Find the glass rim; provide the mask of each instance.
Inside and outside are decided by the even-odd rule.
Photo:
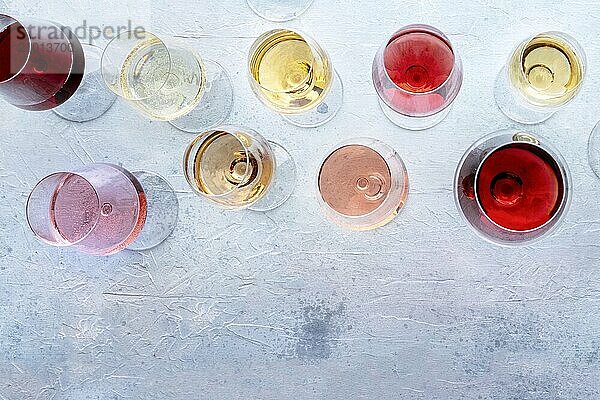
[[[10,24],[5,27],[5,29],[9,28],[11,25],[16,23],[20,26],[16,29],[19,29],[19,27],[23,28],[26,33],[27,37],[28,47],[28,54],[26,59],[23,64],[20,68],[18,72],[14,73],[11,77],[5,80],[0,81],[0,84],[8,83],[14,79],[21,74],[29,62],[31,56],[32,50],[32,42],[31,37],[29,31],[25,29],[25,25],[16,18],[4,13],[0,13],[0,18],[5,17],[10,20],[13,20]]]
[[[455,52],[455,47],[447,36],[437,28],[427,24],[410,24],[401,28],[388,37],[388,38],[383,45],[383,56],[392,41],[408,33],[418,33],[433,34],[440,37],[449,47],[453,56],[453,66],[445,81],[435,88],[425,92],[412,92],[402,88],[393,81],[389,75],[383,59],[383,70],[387,79],[394,86],[394,90],[398,90],[406,94],[413,96],[423,96],[436,93],[439,89],[446,86],[455,74],[458,67],[461,62],[460,56]],[[447,106],[433,114],[425,116],[416,116],[416,118],[421,117],[428,117],[444,110]]]
[[[129,30],[120,33],[111,39],[104,47],[100,61],[100,70],[102,78],[106,86],[116,95],[126,100],[133,101],[137,101],[146,99],[159,92],[167,84],[172,68],[173,61],[171,56],[171,52],[165,41],[157,35],[145,30],[141,33],[146,36],[150,36],[143,39],[137,39],[141,42],[157,40],[166,52],[169,63],[169,70],[165,73],[163,81],[158,88],[152,90],[152,93],[144,97],[128,97],[124,95],[121,83],[117,84],[121,91],[114,90],[113,85],[109,84],[109,80],[107,78],[108,71],[112,69],[105,67],[107,59],[109,48],[120,40],[122,40],[124,35],[135,38],[135,30]],[[128,49],[128,55],[137,47],[135,45]],[[120,75],[123,66],[121,62],[118,75]]]
[[[587,153],[588,163],[594,174],[596,178],[600,178],[600,169],[594,168],[593,161],[592,147],[592,143],[597,135],[600,135],[600,121],[598,121],[592,129],[588,137],[587,144]]]
[[[250,156],[248,148],[239,138],[235,133],[236,131],[246,133],[253,137],[257,134],[257,132],[248,128],[237,127],[232,125],[224,125],[200,133],[185,149],[183,161],[184,174],[189,185],[196,194],[209,199],[217,199],[229,196],[239,188],[241,182],[235,185],[235,187],[226,192],[218,194],[210,194],[200,191],[194,181],[192,176],[188,172],[188,165],[192,159],[190,158],[193,148],[200,145],[207,140],[209,136],[215,133],[221,132],[234,137],[243,148],[246,161],[246,166],[242,181],[244,181],[251,173],[249,165]],[[194,155],[194,164],[197,153],[197,152]]]
[[[287,93],[295,90],[301,87],[302,83],[288,90],[272,90],[267,88],[260,82],[256,78],[251,72],[252,64],[255,58],[256,51],[265,41],[269,37],[279,32],[289,32],[298,36],[307,43],[311,51],[310,69],[304,77],[303,82],[310,77],[313,69],[313,65],[317,57],[314,47],[316,43],[310,36],[302,32],[302,31],[290,28],[276,28],[265,32],[258,37],[252,44],[248,53],[247,64],[247,73],[250,80],[263,90],[270,93]]]
[[[349,139],[339,143],[334,146],[327,152],[326,156],[322,158],[316,178],[316,186],[318,198],[323,206],[335,214],[347,219],[356,221],[370,217],[385,207],[391,196],[392,192],[393,184],[396,180],[397,176],[408,178],[408,174],[406,166],[403,159],[391,146],[380,140],[375,138],[363,136]],[[365,214],[357,215],[349,215],[339,212],[329,205],[323,198],[320,192],[320,176],[324,164],[334,152],[351,145],[357,145],[366,147],[376,152],[385,162],[390,174],[390,189],[379,206],[373,210]],[[381,150],[385,150],[395,155],[400,164],[401,168],[398,170],[391,167],[385,155]],[[407,186],[404,191],[408,193],[409,187]]]
[[[525,82],[529,82],[524,69],[523,62],[525,55],[525,51],[530,43],[534,40],[541,37],[546,36],[558,38],[565,42],[572,50],[575,55],[581,59],[582,79],[573,88],[569,89],[568,93],[576,92],[584,83],[587,66],[587,57],[584,49],[574,37],[567,33],[560,31],[545,31],[531,35],[519,44],[509,57],[508,64],[510,64],[511,60],[519,48],[521,48],[519,54],[519,75]],[[562,96],[555,96],[556,98],[560,98]],[[536,89],[533,89],[537,92],[540,92]]]
[[[96,187],[86,178],[82,174],[75,172],[62,170],[64,171],[58,171],[47,175],[38,181],[31,191],[26,202],[26,219],[29,227],[36,238],[46,243],[56,246],[66,247],[76,245],[85,240],[94,231],[100,220],[101,213],[99,212],[93,224],[85,235],[75,241],[69,241],[56,229],[59,235],[64,241],[64,242],[51,241],[39,235],[32,225],[29,213],[29,209],[33,194],[34,194],[37,188],[47,180],[54,177],[63,176],[67,178],[71,176],[76,176],[87,182],[93,190],[96,199],[98,211],[101,207],[100,200]],[[59,182],[61,188],[64,182]]]
[[[504,231],[512,233],[518,233],[522,234],[527,233],[532,233],[543,229],[557,221],[554,221],[562,216],[562,210],[564,210],[564,205],[567,200],[567,194],[568,186],[567,177],[563,167],[561,165],[561,160],[557,160],[556,155],[548,150],[538,142],[538,143],[524,141],[520,142],[513,141],[499,145],[489,150],[479,163],[475,172],[473,188],[474,189],[475,201],[482,214],[488,221]],[[478,193],[478,180],[481,169],[483,165],[489,157],[499,150],[515,143],[522,144],[526,146],[532,146],[549,156],[556,164],[561,175],[563,190],[562,196],[556,210],[550,219],[541,225],[531,229],[523,230],[511,229],[503,226],[491,219],[485,211],[481,203],[479,194]]]

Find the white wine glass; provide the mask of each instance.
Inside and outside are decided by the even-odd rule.
[[[248,5],[256,14],[265,19],[276,22],[285,22],[296,18],[305,12],[315,0],[247,0]]]
[[[552,31],[537,34],[520,43],[512,53],[507,63],[501,70],[496,79],[494,93],[496,102],[501,111],[510,119],[525,124],[537,124],[546,120],[572,100],[579,92],[586,75],[586,56],[584,50],[575,39],[565,33]]]
[[[275,29],[262,34],[251,46],[248,61],[248,70],[250,86],[257,97],[267,106],[284,117],[288,122],[301,127],[315,127],[325,124],[333,118],[342,106],[343,98],[343,86],[341,80],[331,64],[330,58],[326,51],[307,35],[288,29]]]
[[[296,184],[296,166],[292,157],[281,145],[267,140],[254,130],[233,126],[223,126],[204,132],[193,140],[185,151],[183,168],[187,181],[195,193],[224,208],[233,209],[248,208],[255,211],[267,211],[279,207],[291,196]]]
[[[198,53],[184,44],[173,39],[163,39],[149,32],[129,31],[120,34],[109,43],[102,56],[102,73],[104,80],[109,88],[139,112],[154,120],[167,121],[176,128],[188,132],[196,132],[212,128],[222,123],[228,116],[232,108],[233,100],[232,85],[228,74],[222,66],[216,62],[200,58]]]

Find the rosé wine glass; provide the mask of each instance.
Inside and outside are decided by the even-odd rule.
[[[156,246],[166,239],[174,229],[177,220],[178,206],[177,198],[168,182],[156,174],[142,171],[132,173],[116,165],[103,163],[93,163],[68,172],[56,172],[45,177],[34,187],[27,201],[26,212],[28,224],[37,238],[48,244],[56,246],[72,246],[82,252],[94,255],[104,256],[116,253],[126,248],[133,250],[145,250]]]
[[[360,231],[376,229],[392,221],[404,206],[409,192],[409,178],[404,162],[395,150],[384,143],[372,138],[355,138],[339,144],[323,161],[317,177],[318,198],[325,216],[332,222],[344,228]]]
[[[441,122],[447,115],[462,85],[463,75],[461,59],[447,37],[440,31],[428,25],[409,25],[394,33],[379,50],[373,62],[372,77],[384,114],[395,124],[408,130],[422,130],[430,128]]]

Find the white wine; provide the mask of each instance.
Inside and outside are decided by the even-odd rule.
[[[261,137],[240,131],[230,132],[223,130],[217,130],[206,133],[195,140],[187,149],[184,162],[187,180],[194,190],[213,201],[223,206],[233,208],[242,208],[250,205],[262,198],[271,183],[274,175],[275,165],[274,157],[268,143]]]
[[[296,114],[306,112],[321,103],[330,90],[333,78],[333,72],[329,58],[326,52],[315,43],[295,32],[289,30],[279,29],[265,33],[255,42],[250,51],[249,68],[252,88],[257,95],[266,105],[283,114]]]
[[[120,77],[120,83],[123,90],[123,96],[127,99],[139,110],[150,117],[158,120],[169,121],[176,119],[188,113],[196,107],[200,102],[206,86],[206,77],[204,63],[194,52],[184,47],[175,44],[167,46],[155,37],[141,42],[130,52],[122,66]]]
[[[511,58],[509,65],[509,77],[512,84],[527,101],[538,106],[560,106],[568,102],[577,94],[584,76],[584,62],[582,58],[583,54],[576,46],[561,36],[550,33],[544,33],[537,36],[517,48]]]

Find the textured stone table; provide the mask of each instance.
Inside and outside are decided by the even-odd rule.
[[[176,35],[228,67],[235,84],[235,108],[229,122],[247,125],[286,145],[299,164],[299,182],[294,196],[282,207],[268,214],[220,211],[189,192],[181,168],[182,151],[192,137],[165,124],[145,120],[120,101],[100,120],[84,124],[67,123],[51,113],[25,113],[0,103],[0,399],[113,399],[599,399],[600,391],[600,186],[588,165],[585,150],[589,132],[600,117],[600,24],[600,3],[593,0],[565,1],[422,0],[316,1],[306,14],[289,24],[312,34],[328,49],[345,85],[345,104],[334,121],[317,129],[299,129],[288,124],[254,100],[245,77],[246,52],[255,37],[268,28],[285,25],[267,22],[254,15],[243,0],[157,1],[115,1],[0,0],[0,10],[58,20],[70,25],[122,25],[128,18],[157,32]],[[555,235],[528,248],[498,248],[478,238],[457,214],[452,193],[452,176],[463,151],[481,135],[513,125],[495,106],[492,93],[494,77],[514,45],[533,32],[551,29],[565,30],[580,40],[588,55],[589,76],[580,96],[566,109],[532,131],[545,135],[564,154],[573,174],[575,197],[565,223]],[[154,170],[168,177],[180,194],[180,222],[171,239],[152,251],[96,258],[42,245],[32,237],[24,220],[24,207],[28,191],[43,175],[93,161],[121,162],[126,168]],[[415,133],[401,130],[384,119],[369,77],[372,59],[381,42],[398,27],[415,22],[431,23],[446,32],[463,56],[465,84],[448,119],[432,130]],[[374,136],[393,146],[406,161],[412,187],[406,208],[394,222],[377,231],[358,233],[343,231],[323,220],[315,195],[315,172],[327,149],[353,136]]]

